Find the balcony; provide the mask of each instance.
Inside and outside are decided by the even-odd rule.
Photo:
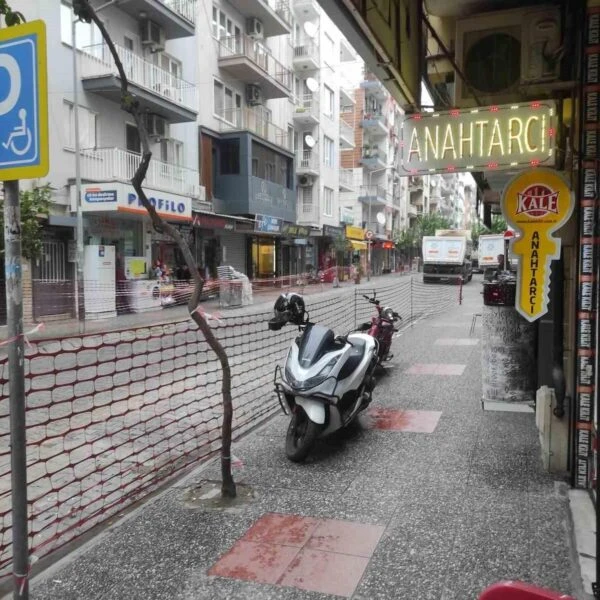
[[[294,98],[294,102],[293,119],[302,125],[307,126],[313,126],[319,124],[320,116],[320,107],[318,94],[306,94],[302,96]]]
[[[82,149],[81,154],[81,169],[82,177],[92,182],[115,181],[130,183],[140,163],[141,158],[139,154],[119,148],[99,148],[95,149]],[[201,190],[198,171],[152,159],[150,163],[144,183],[144,187],[148,187],[200,199]]]
[[[361,127],[372,137],[377,137],[388,136],[389,130],[386,117],[380,113],[364,113],[360,123]]]
[[[355,103],[354,90],[350,87],[350,84],[343,84],[340,88],[340,107],[353,107]]]
[[[356,60],[356,54],[353,48],[347,40],[343,36],[340,41],[340,62],[352,62]]]
[[[423,178],[420,176],[409,176],[408,181],[408,188],[411,192],[419,190],[423,190]]]
[[[319,52],[319,47],[313,40],[307,40],[309,41],[299,42],[294,45],[293,67],[296,72],[311,71],[318,70],[320,65]]]
[[[219,129],[221,132],[244,131],[248,131],[290,152],[292,141],[288,136],[288,132],[268,121],[262,111],[247,107],[236,109],[224,109],[218,114],[219,118]]]
[[[194,85],[153,64],[130,50],[115,44],[130,84],[130,90],[148,111],[159,115],[174,123],[196,121],[198,108],[198,90]],[[121,101],[121,84],[117,68],[106,44],[83,47],[79,54],[81,76],[84,89],[97,94],[117,103]]]
[[[388,93],[381,81],[375,79],[373,80],[365,80],[360,83],[360,87],[364,89],[367,96],[372,96],[378,100],[382,101],[388,98]]]
[[[382,150],[376,148],[365,146],[363,149],[363,153],[360,162],[367,169],[371,170],[383,168],[387,166],[387,154]]]
[[[249,84],[255,84],[260,85],[264,99],[281,98],[289,98],[291,94],[292,73],[275,59],[271,55],[264,44],[245,35],[225,37],[219,41],[219,56],[218,63],[220,68],[239,81]]]
[[[302,194],[303,193],[299,192],[297,211],[297,224],[310,225],[320,226],[320,213],[318,203],[313,201],[313,199],[307,200],[301,200]],[[305,190],[310,188],[300,188]]]
[[[267,0],[231,0],[231,4],[246,18],[255,18],[261,21],[265,37],[284,35],[291,33],[291,16],[289,4],[286,0],[280,0],[275,7],[272,7]]]
[[[354,130],[350,124],[343,119],[343,117],[340,117],[340,149],[345,150],[352,149],[355,147],[354,136]]]
[[[373,207],[382,207],[391,203],[391,197],[384,187],[379,185],[373,185],[369,186],[361,186],[358,195],[358,200],[363,203],[369,204]]]
[[[409,203],[407,206],[407,214],[409,218],[416,218],[419,214],[417,207],[412,204]]]
[[[317,0],[293,0],[293,7],[297,20],[301,22],[306,21],[314,20],[318,18],[320,14],[319,5]]]
[[[319,154],[314,150],[305,150],[297,153],[296,162],[296,170],[297,174],[305,174],[318,175],[320,170]]]
[[[196,0],[129,0],[125,2],[121,2],[118,7],[137,21],[141,20],[140,14],[145,13],[146,17],[161,27],[167,39],[174,39],[195,35],[196,12],[198,7]]]
[[[354,181],[353,170],[341,168],[339,172],[339,187],[341,191],[348,192],[352,192],[355,190]]]

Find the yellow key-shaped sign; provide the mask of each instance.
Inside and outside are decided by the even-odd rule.
[[[568,185],[558,172],[550,169],[536,168],[521,173],[513,178],[506,186],[502,198],[502,212],[508,224],[516,230],[518,238],[513,241],[512,252],[519,257],[519,264],[516,293],[516,310],[528,321],[533,322],[548,312],[551,260],[560,258],[561,239],[551,235],[568,221],[574,207],[574,197]]]

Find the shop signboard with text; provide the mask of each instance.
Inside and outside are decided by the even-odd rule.
[[[148,214],[132,185],[120,183],[95,183],[82,186],[81,203],[82,211],[88,213],[99,212],[124,212],[144,215]],[[168,221],[192,221],[191,198],[169,193],[161,192],[150,189],[145,189],[148,199],[160,216]],[[76,210],[74,195],[72,211]]]
[[[263,215],[257,214],[255,218],[255,231],[262,233],[281,234],[283,226],[283,220],[279,218],[267,215]]]
[[[346,233],[344,227],[333,226],[329,225],[323,225],[323,236],[333,238],[344,238]]]
[[[405,116],[401,123],[400,146],[400,171],[407,175],[476,170],[506,170],[529,166],[554,166],[556,154],[557,108],[554,99],[533,102],[438,112],[419,113]]]
[[[552,234],[567,222],[574,209],[574,197],[568,185],[557,171],[549,169],[531,169],[514,177],[506,186],[502,199],[502,212],[507,222],[515,231],[518,237],[512,243],[511,252],[519,258],[519,264],[516,293],[516,309],[526,320],[533,322],[548,312],[551,261],[560,258],[561,240]]]
[[[310,228],[294,224],[283,224],[282,234],[291,237],[296,237],[305,238],[310,235]]]
[[[365,240],[365,231],[361,228],[356,226],[346,225],[345,232],[346,230],[346,238],[356,240]]]

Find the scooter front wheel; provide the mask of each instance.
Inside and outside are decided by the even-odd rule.
[[[289,424],[286,436],[286,455],[292,462],[301,462],[306,458],[322,429],[323,425],[315,423],[309,419],[304,410],[297,408],[292,417]]]

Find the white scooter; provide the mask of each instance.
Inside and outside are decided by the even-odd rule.
[[[283,413],[292,415],[286,437],[286,455],[292,461],[299,462],[305,459],[317,438],[327,435],[350,424],[360,411],[365,409],[371,401],[375,380],[373,374],[377,364],[378,344],[376,339],[365,333],[352,332],[344,336],[335,336],[333,330],[309,322],[302,297],[297,294],[281,294],[275,304],[275,317],[269,321],[269,328],[275,331],[290,323],[297,325],[302,333],[293,342],[287,356],[284,368],[276,367],[274,379],[275,388]]]

